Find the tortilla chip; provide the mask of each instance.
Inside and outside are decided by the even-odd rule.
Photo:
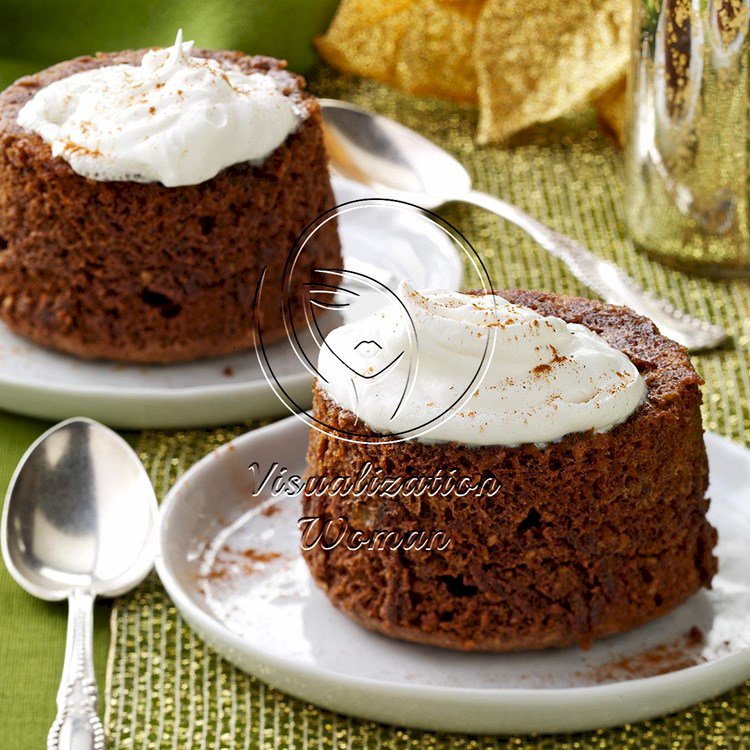
[[[462,102],[473,103],[477,102],[477,82],[472,53],[477,21],[485,0],[419,0],[413,4],[408,25],[401,40],[396,69],[396,85],[406,91],[417,94],[442,97]]]
[[[485,0],[380,0],[376,2],[365,0],[343,0],[326,34],[316,40],[317,49],[325,61],[344,72],[372,78],[411,93],[438,96],[464,102],[476,102],[477,85],[472,53],[476,23]]]
[[[343,0],[339,6],[330,26],[325,35],[315,40],[317,50],[325,61],[343,72],[367,77],[389,84],[395,84],[395,73],[400,42],[408,23],[413,0]]]
[[[478,139],[480,143],[498,142],[534,123],[549,121],[583,106],[602,93],[623,75],[629,59],[629,24],[631,0],[550,0],[533,3],[529,0],[487,0],[479,18],[474,49],[480,108]]]

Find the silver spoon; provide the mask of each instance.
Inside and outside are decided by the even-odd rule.
[[[51,602],[68,598],[69,608],[67,642],[63,674],[57,698],[58,713],[48,735],[48,750],[105,750],[104,728],[97,714],[98,693],[92,662],[92,616],[95,596],[118,596],[140,583],[152,567],[155,553],[157,506],[152,486],[138,457],[123,439],[103,425],[84,418],[74,418],[58,424],[36,440],[24,455],[11,480],[2,517],[2,552],[7,568],[15,580],[32,595]]]
[[[401,199],[426,209],[433,209],[449,201],[468,202],[490,211],[520,227],[552,255],[562,260],[576,277],[610,303],[627,306],[652,320],[663,334],[679,342],[692,351],[714,348],[728,338],[728,333],[719,326],[697,319],[645,291],[614,264],[599,257],[572,239],[552,229],[518,208],[495,197],[472,189],[470,176],[460,163],[435,144],[395,121],[366,111],[352,104],[324,98],[321,103],[331,170],[340,176],[369,186],[376,194]]]

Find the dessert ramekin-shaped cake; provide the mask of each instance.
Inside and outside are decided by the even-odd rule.
[[[171,362],[231,352],[252,345],[252,304],[261,270],[266,269],[266,283],[280,285],[284,265],[299,233],[316,217],[334,205],[323,142],[320,110],[316,99],[304,91],[303,79],[284,70],[284,62],[235,52],[196,50],[179,36],[173,48],[121,52],[74,59],[20,80],[0,95],[0,316],[12,330],[38,343],[84,357],[146,362]],[[311,272],[314,265],[340,267],[340,250],[335,225],[328,224],[300,260],[299,274]],[[284,330],[280,308],[261,311],[264,342],[280,337]],[[290,306],[301,314],[303,305]]]
[[[358,483],[357,492],[323,491],[324,481],[303,498],[305,517],[345,520],[351,538],[373,540],[373,531],[397,533],[374,544],[306,544],[303,552],[313,577],[336,606],[365,627],[400,639],[458,649],[504,651],[591,644],[592,640],[633,628],[668,612],[712,581],[716,532],[706,519],[708,471],[700,414],[701,383],[684,348],[660,335],[651,322],[627,309],[591,300],[509,289],[498,296],[412,290],[401,285],[401,302],[364,321],[333,330],[321,351],[309,448],[308,473],[312,478],[361,477],[363,465],[371,478],[465,476],[472,487],[487,488],[486,479],[494,479],[493,491],[448,492],[385,492],[386,482]],[[437,545],[400,545],[410,531],[443,535]]]

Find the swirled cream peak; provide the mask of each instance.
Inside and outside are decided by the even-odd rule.
[[[416,291],[403,282],[391,304],[363,320],[334,329],[326,338],[318,359],[319,386],[335,401],[377,432],[430,441],[454,441],[465,444],[514,446],[525,443],[547,444],[571,433],[590,430],[605,431],[627,419],[645,398],[645,382],[629,358],[588,328],[553,317],[546,317],[494,295],[471,295],[441,290]]]
[[[181,30],[173,47],[146,52],[140,65],[114,64],[77,73],[42,88],[19,112],[18,123],[51,145],[52,155],[63,157],[77,174],[97,180],[159,182],[168,187],[197,184],[212,178],[225,167],[245,161],[260,163],[296,129],[301,116],[291,98],[282,92],[282,78],[260,72],[249,74],[229,65],[192,55],[193,42],[182,42]]]

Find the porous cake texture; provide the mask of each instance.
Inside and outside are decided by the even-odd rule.
[[[345,517],[351,530],[441,531],[451,540],[446,550],[352,548],[344,543],[327,550],[321,543],[303,552],[313,577],[335,605],[365,627],[401,639],[455,649],[499,651],[590,645],[593,639],[628,630],[670,611],[704,586],[709,587],[718,564],[712,553],[717,533],[706,519],[708,467],[700,416],[701,383],[684,348],[660,335],[651,322],[627,309],[590,300],[529,291],[509,290],[498,293],[513,303],[589,327],[627,355],[642,374],[647,386],[647,400],[623,423],[604,433],[582,432],[543,447],[527,444],[515,447],[380,441],[371,430],[372,442],[345,442],[334,434],[354,430],[356,417],[333,402],[319,386],[315,390],[313,416],[334,430],[311,430],[308,458],[310,476],[355,476],[366,461],[384,476],[434,476],[439,468],[478,480],[494,476],[501,488],[494,496],[384,496],[376,493],[357,497],[309,493],[304,499],[304,516]]]

